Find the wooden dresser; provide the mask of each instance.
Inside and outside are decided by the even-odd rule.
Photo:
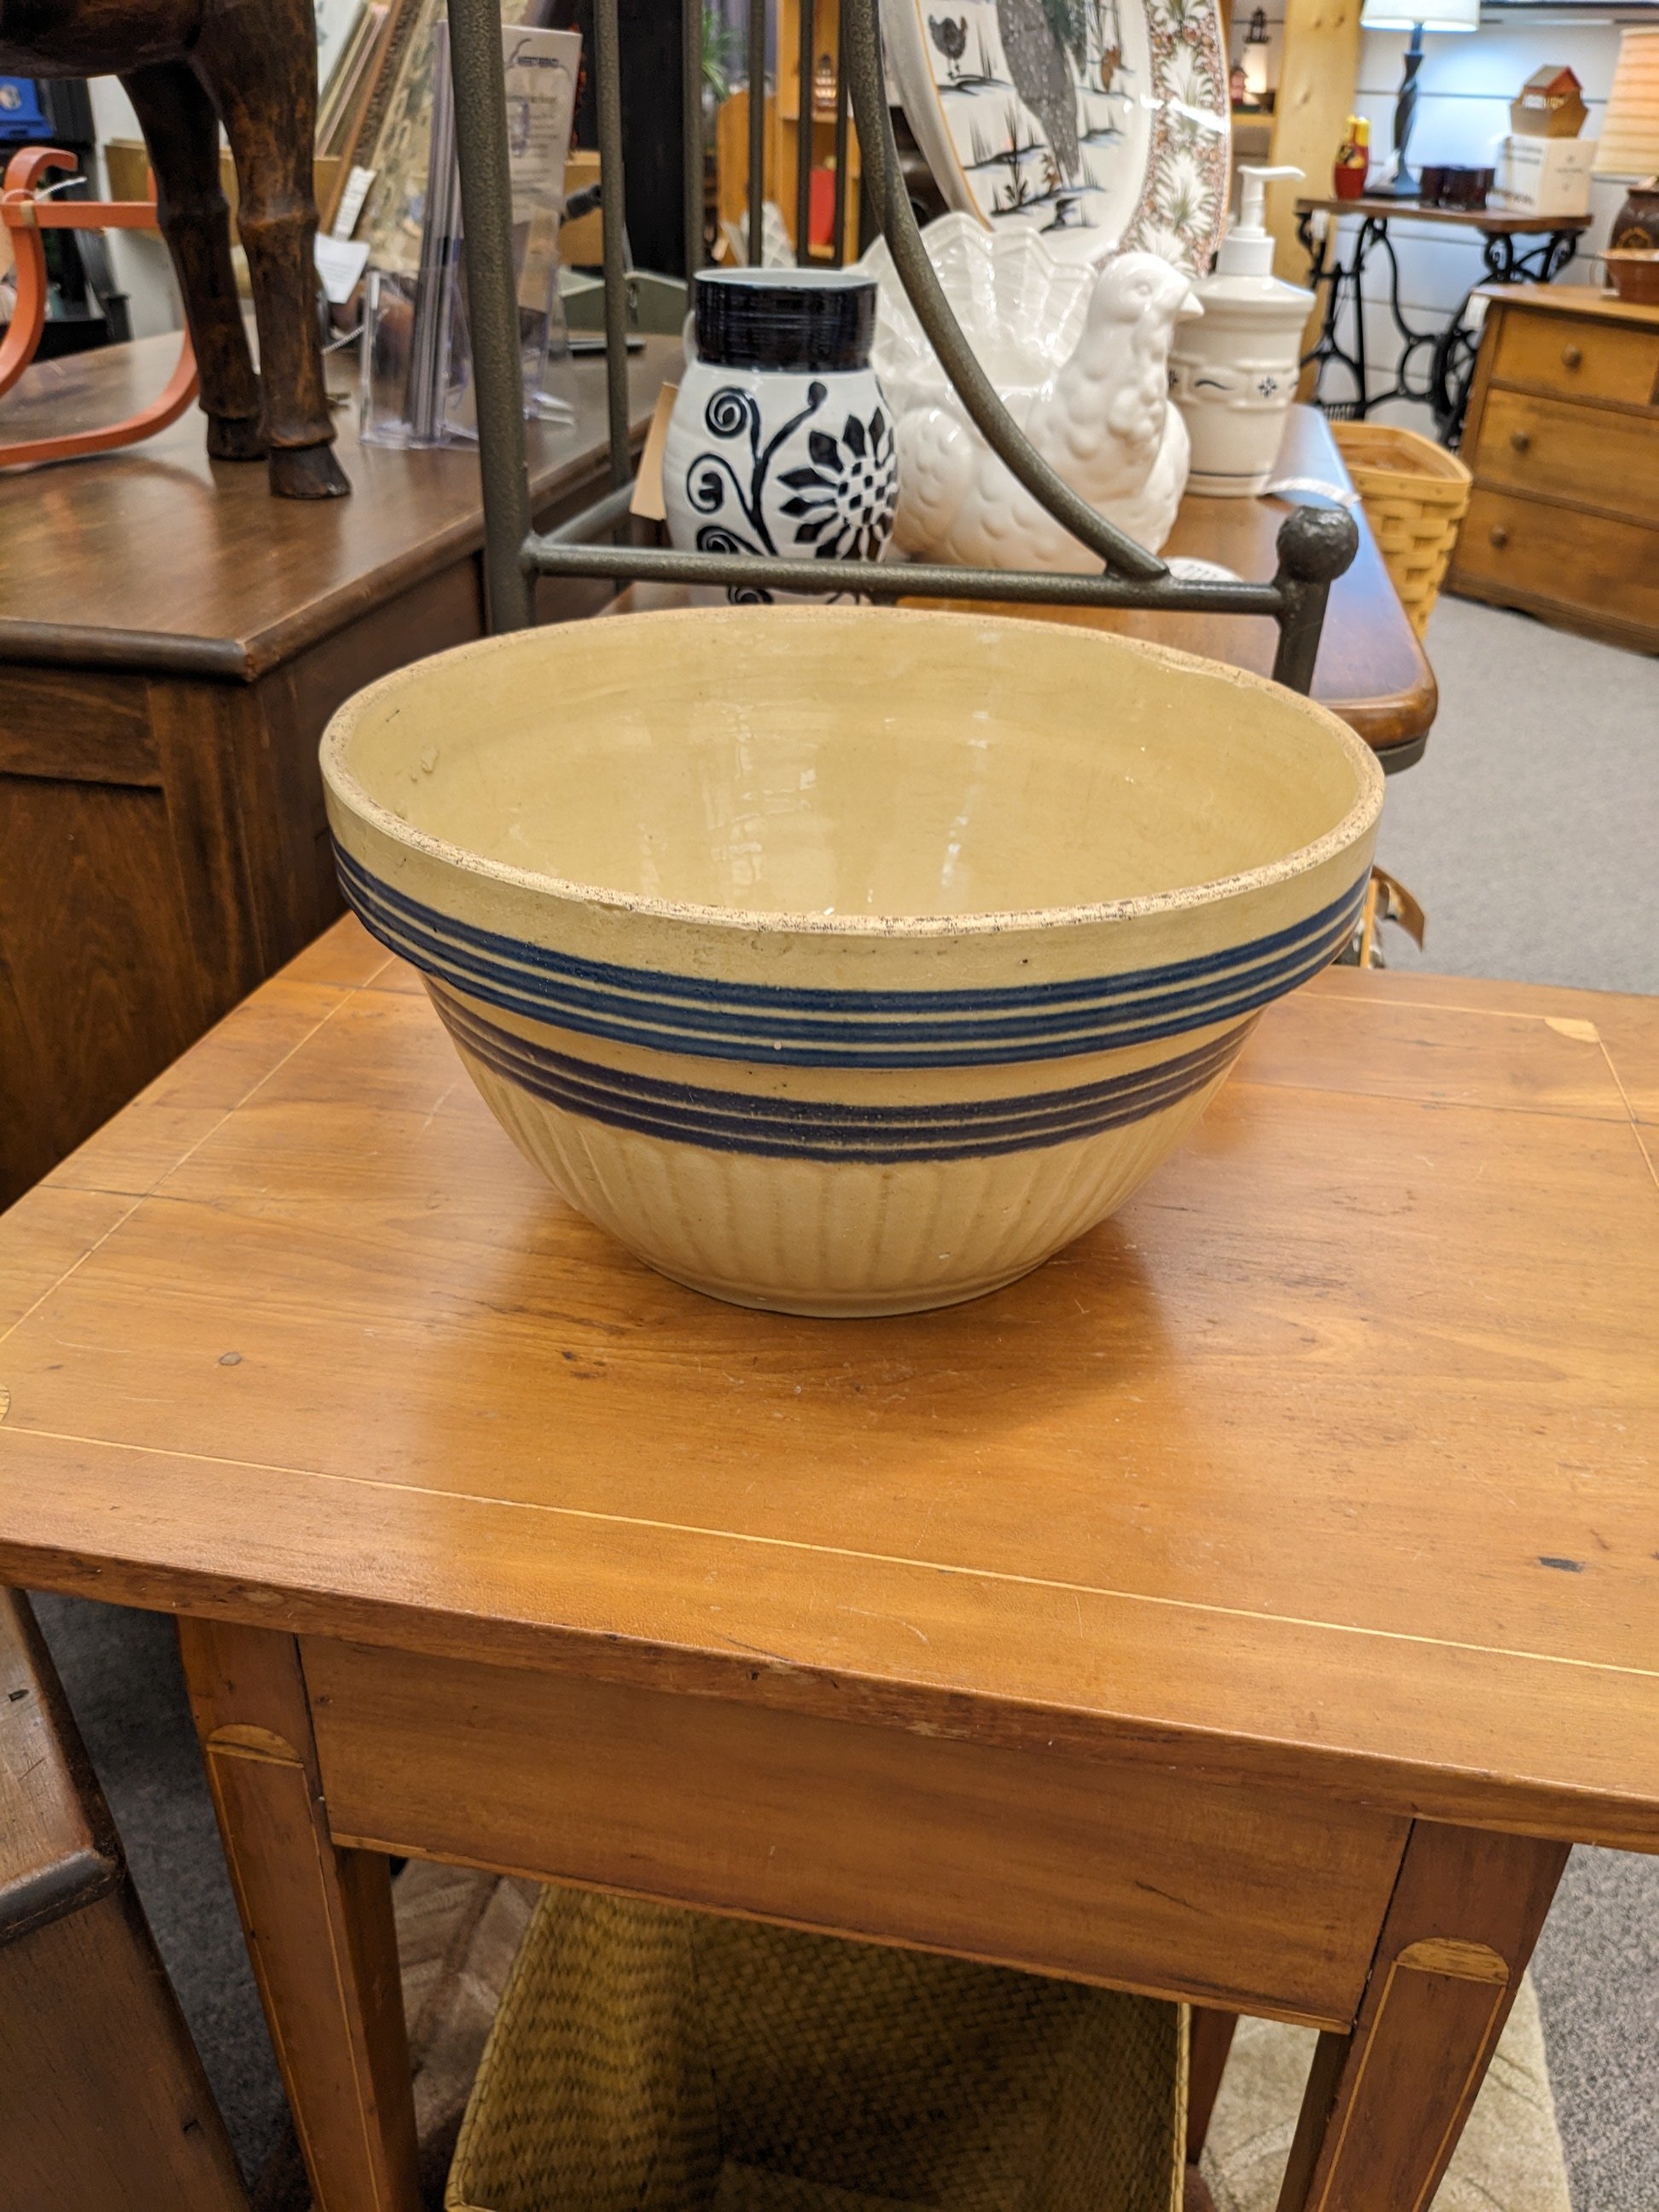
[[[1579,287],[1483,287],[1488,306],[1462,448],[1476,483],[1445,586],[1454,592],[1524,610],[1620,644],[1659,652],[1659,307],[1634,305]]]

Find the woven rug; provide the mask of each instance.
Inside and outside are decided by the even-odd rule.
[[[456,2135],[500,1995],[538,1892],[535,1885],[416,1861],[399,1874],[394,1890],[406,2012],[409,2021],[423,2191],[429,2212],[439,2212]],[[1534,1994],[1526,1980],[1451,2168],[1434,2201],[1434,2212],[1571,2212]],[[1273,2212],[1314,2042],[1313,2033],[1248,2018],[1241,2022],[1212,2121],[1203,2169],[1218,2212]],[[254,2212],[305,2212],[310,2199],[292,2139],[273,2153],[253,2194]]]
[[[1534,1990],[1526,1977],[1448,2173],[1433,2199],[1434,2212],[1572,2212]],[[1315,2032],[1247,2017],[1240,2021],[1212,2122],[1202,2166],[1218,2212],[1273,2212],[1316,2039]]]

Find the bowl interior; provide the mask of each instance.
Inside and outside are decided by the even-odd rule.
[[[336,724],[333,767],[371,803],[465,855],[621,896],[751,913],[899,918],[1090,906],[1178,891],[1284,862],[1334,832],[1370,798],[1375,769],[1331,717],[1280,691],[1058,623],[872,609],[767,608],[611,618],[532,632],[441,657],[378,684]]]

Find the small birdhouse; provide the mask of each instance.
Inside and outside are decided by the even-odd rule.
[[[1511,129],[1516,135],[1554,138],[1577,137],[1588,115],[1579,82],[1571,68],[1563,65],[1547,65],[1534,71],[1523,86],[1519,98],[1510,104]]]

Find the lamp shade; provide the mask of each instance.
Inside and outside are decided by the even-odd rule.
[[[1419,25],[1429,32],[1474,32],[1479,27],[1480,0],[1365,0],[1359,21],[1364,29],[1410,31]]]
[[[1594,163],[1594,173],[1639,179],[1659,171],[1659,28],[1644,27],[1623,31],[1619,58]]]

